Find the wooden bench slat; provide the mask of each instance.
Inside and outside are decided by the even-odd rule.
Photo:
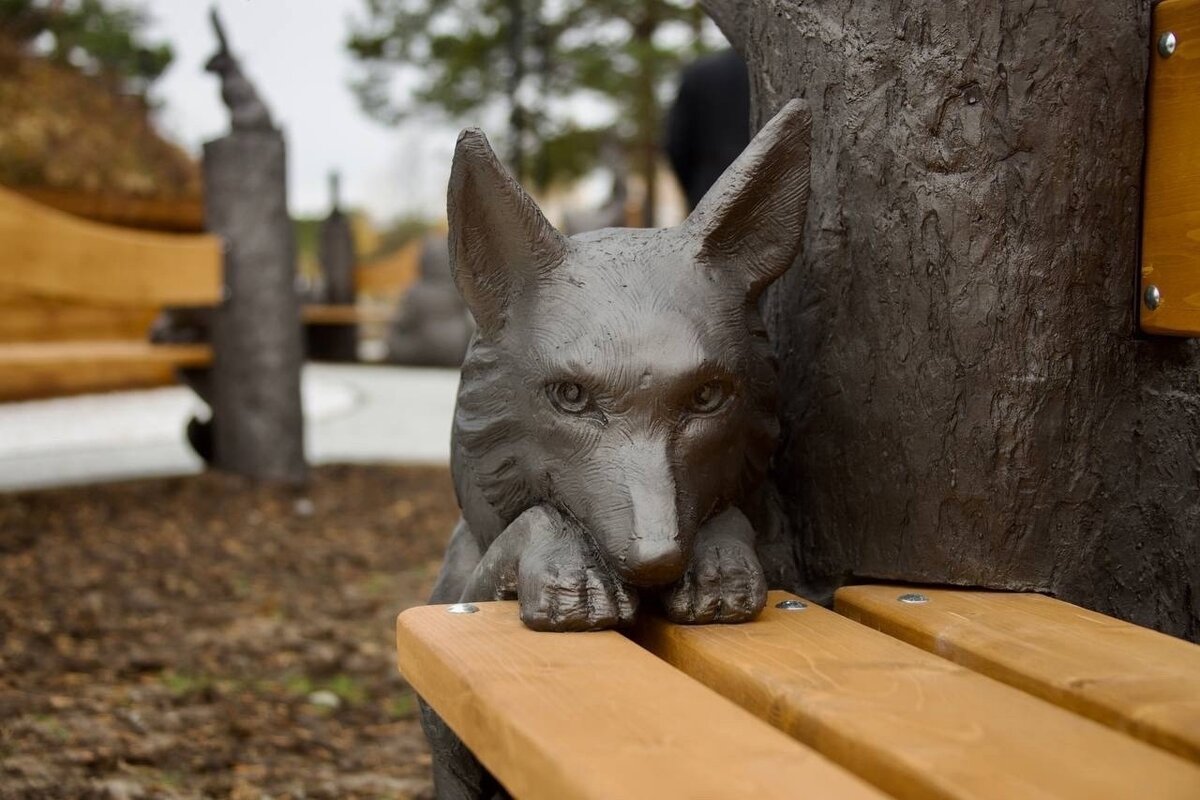
[[[144,362],[163,363],[181,366],[196,366],[209,363],[212,359],[212,348],[206,344],[157,344],[135,340],[87,341],[25,342],[0,344],[0,367],[46,364],[51,365],[69,363],[100,361],[108,364]]]
[[[882,798],[876,790],[657,659],[618,633],[535,633],[520,625],[516,603],[480,603],[475,614],[450,614],[444,606],[417,607],[403,612],[396,621],[399,669],[414,688],[439,713],[515,797],[523,800],[585,798],[620,800],[675,798]]]
[[[420,270],[419,265],[423,249],[423,237],[418,237],[405,245],[399,250],[368,263],[358,265],[355,272],[356,291],[360,294],[395,297],[401,294],[416,280]]]
[[[157,345],[144,341],[98,341],[81,341],[0,343],[0,401],[20,400],[101,391],[166,385],[175,382],[174,370],[183,367],[199,367],[211,363],[214,353],[209,345]]]
[[[1200,0],[1167,0],[1153,5],[1147,112],[1147,134],[1143,191],[1141,280],[1138,301],[1142,329],[1147,332],[1193,336],[1200,335],[1200,136],[1200,104],[1197,100],[1197,87],[1200,83]],[[1173,55],[1163,58],[1156,49],[1161,36],[1168,31],[1176,35],[1177,49]],[[1159,288],[1161,303],[1153,310],[1141,299],[1150,285]]]
[[[794,596],[773,591],[761,619],[745,625],[685,627],[647,618],[640,624],[635,638],[652,652],[893,795],[904,798],[1074,798],[1092,800],[1140,797],[1200,798],[1200,767],[812,604],[802,611],[782,611],[773,606]]]
[[[392,314],[386,309],[372,309],[350,304],[305,304],[302,308],[302,318],[305,323],[312,324],[337,325],[346,325],[380,323],[387,322]]]
[[[222,247],[219,238],[205,234],[170,234],[130,230],[84,220],[41,205],[8,190],[0,189],[0,289],[51,298],[125,307],[158,307],[166,305],[214,305],[220,301],[223,271]]]
[[[61,301],[9,291],[0,285],[0,343],[65,341],[72,340],[133,340],[146,338],[160,309],[120,307]]]
[[[891,586],[857,586],[840,589],[836,596],[836,609],[849,617],[1076,712],[1126,732],[1195,761],[1200,761],[1200,646],[1038,594],[920,589],[931,601],[921,605],[900,604],[896,598],[909,589]]]

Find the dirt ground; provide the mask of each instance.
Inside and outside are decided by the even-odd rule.
[[[0,798],[401,798],[430,796],[429,758],[417,721],[414,695],[395,671],[393,629],[395,613],[426,598],[457,511],[448,472],[441,468],[329,467],[316,470],[305,492],[258,487],[228,476],[215,475],[0,495]]]

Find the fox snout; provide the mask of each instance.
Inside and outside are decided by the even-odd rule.
[[[601,551],[623,580],[635,586],[648,587],[673,583],[681,577],[687,565],[691,534],[680,529],[677,508],[677,492],[666,444],[649,439],[634,440],[622,445],[609,466],[611,479],[594,487],[593,491],[611,492],[606,502],[596,503],[594,507],[602,509],[591,522],[592,532]]]

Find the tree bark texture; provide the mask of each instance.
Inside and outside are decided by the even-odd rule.
[[[1136,334],[1134,290],[1137,270],[1145,89],[1151,52],[1149,3],[1132,0],[976,3],[965,0],[705,0],[705,6],[750,64],[756,128],[792,97],[805,97],[813,114],[812,188],[803,256],[767,299],[768,324],[782,364],[784,434],[774,473],[790,528],[790,552],[769,567],[777,584],[830,586],[849,581],[888,580],[1040,591],[1174,634],[1200,638],[1200,346],[1194,341]]]
[[[215,315],[212,334],[214,351],[211,397],[214,425],[214,467],[258,479],[296,483],[306,478],[299,374],[303,360],[299,306],[295,288],[295,246],[286,203],[286,150],[282,135],[275,131],[238,131],[204,145],[205,214],[207,228],[223,238],[225,245],[225,282],[227,296]]]

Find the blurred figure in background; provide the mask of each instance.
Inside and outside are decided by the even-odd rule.
[[[742,58],[731,48],[699,59],[683,70],[678,94],[668,116],[665,147],[672,166],[687,197],[689,208],[693,210],[707,191],[750,141],[750,103],[748,70]]]
[[[424,236],[418,279],[401,300],[387,337],[387,358],[389,362],[403,365],[456,367],[460,365],[474,330],[474,323],[453,281],[446,235],[442,232]]]

